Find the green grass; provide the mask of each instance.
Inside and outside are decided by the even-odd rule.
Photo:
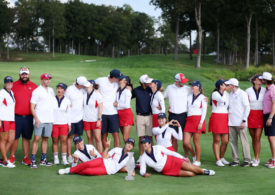
[[[48,168],[40,166],[37,170],[33,170],[20,164],[23,154],[20,142],[16,155],[16,168],[12,169],[0,168],[0,194],[66,194],[70,193],[115,194],[179,194],[187,193],[210,194],[225,194],[229,193],[240,194],[273,194],[274,190],[274,170],[267,169],[262,165],[270,158],[270,152],[268,142],[265,136],[262,136],[262,151],[260,157],[262,161],[260,166],[256,168],[226,167],[221,168],[215,166],[215,159],[212,150],[212,134],[207,133],[201,136],[202,155],[201,159],[203,168],[215,169],[216,173],[214,177],[199,176],[191,178],[182,178],[163,176],[154,172],[151,177],[147,179],[143,178],[137,174],[134,181],[124,181],[126,174],[122,173],[110,176],[89,176],[69,175],[61,176],[57,175],[57,169],[64,167],[61,165]],[[53,75],[51,86],[54,88],[58,82],[64,82],[70,84],[74,82],[77,76],[83,75],[90,79],[95,79],[101,76],[105,76],[109,74],[110,70],[115,68],[119,69],[126,75],[130,76],[135,86],[137,86],[140,75],[147,74],[154,78],[162,81],[165,89],[168,84],[174,83],[174,75],[179,72],[184,73],[189,80],[200,80],[203,85],[205,93],[208,97],[214,87],[214,82],[208,79],[204,75],[218,69],[228,70],[228,67],[214,64],[212,57],[208,57],[202,63],[202,67],[198,69],[193,68],[196,60],[190,61],[187,56],[180,55],[179,61],[176,62],[172,60],[172,56],[150,55],[128,57],[116,59],[106,58],[102,58],[91,56],[77,56],[57,54],[54,59],[48,54],[34,53],[36,54],[16,54],[15,58],[21,58],[19,62],[0,62],[0,84],[2,87],[4,76],[11,75],[16,81],[20,67],[25,66],[29,67],[31,72],[31,80],[37,84],[41,83],[39,79],[41,74],[47,72]],[[49,140],[48,157],[52,162],[51,142]],[[231,161],[231,151],[229,144],[226,154],[226,158]],[[250,82],[241,82],[241,88],[245,89],[250,86]],[[133,127],[130,135],[137,140],[134,127]],[[179,142],[179,152],[183,155],[182,142]],[[80,61],[96,59],[96,62],[87,63]],[[136,159],[138,156],[138,149],[136,145],[134,150]],[[135,99],[132,102],[132,110],[135,111]],[[207,123],[211,111],[211,107],[208,108]],[[240,155],[242,159],[242,153],[240,150]]]

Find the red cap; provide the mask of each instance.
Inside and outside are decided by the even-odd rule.
[[[52,78],[51,74],[45,73],[43,73],[40,78],[42,79],[40,80],[48,79],[52,79]]]
[[[185,76],[184,74],[180,73],[179,73],[175,75],[175,79],[176,81],[180,81],[181,83],[185,83],[189,81]]]

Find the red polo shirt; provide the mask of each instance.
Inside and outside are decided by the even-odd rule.
[[[20,115],[30,115],[32,114],[30,108],[30,101],[32,94],[33,90],[37,88],[37,85],[30,81],[29,81],[25,84],[24,84],[19,80],[15,82],[14,81],[12,91],[14,92],[15,102],[16,100],[15,107],[15,114]]]

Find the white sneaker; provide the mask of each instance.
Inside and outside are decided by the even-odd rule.
[[[58,158],[54,158],[54,164],[56,165],[60,164],[59,159]]]
[[[69,157],[68,155],[68,161],[70,164],[73,163],[73,159],[74,160],[71,154]]]
[[[196,161],[196,156],[194,156],[192,157],[193,163]]]
[[[201,166],[201,162],[197,161],[193,162],[193,165],[195,165],[199,167]]]
[[[213,170],[209,170],[209,176],[214,176],[215,175],[215,171]]]
[[[224,167],[225,165],[221,162],[223,161],[220,160],[216,161],[216,165],[220,167]]]
[[[229,165],[230,163],[228,161],[223,158],[220,159],[223,164],[225,165]]]
[[[256,167],[259,166],[260,162],[260,160],[257,160],[255,158],[251,164],[252,167]]]
[[[4,162],[1,163],[1,166],[8,168],[15,168],[16,167],[12,162],[11,164],[8,160],[6,163]]]
[[[58,174],[60,175],[69,174],[70,172],[70,168],[65,168],[67,169],[59,169]]]
[[[256,159],[254,157],[250,162],[250,164],[253,164]]]
[[[62,162],[63,165],[69,165],[69,161],[68,163],[67,159],[63,159]]]

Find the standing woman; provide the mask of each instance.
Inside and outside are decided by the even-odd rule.
[[[200,139],[201,133],[205,133],[205,120],[207,109],[207,102],[204,100],[206,99],[202,91],[202,86],[200,82],[201,81],[194,81],[190,83],[192,92],[192,94],[188,96],[187,102],[188,108],[188,113],[184,130],[184,141],[183,141],[185,146],[191,153],[193,157],[193,164],[197,166],[201,166],[200,158],[201,152]],[[190,142],[192,137],[193,137],[193,141],[195,148],[195,152]]]
[[[123,74],[120,78],[119,85],[120,86],[117,92],[116,101],[115,103],[114,101],[114,105],[117,109],[118,110],[119,122],[120,129],[122,133],[124,142],[129,138],[131,130],[131,128],[134,124],[134,120],[133,115],[130,104],[132,95],[131,91],[133,88],[129,77],[124,75]]]
[[[150,85],[151,91],[152,89],[151,101],[150,103],[152,111],[152,115],[153,128],[159,126],[158,121],[158,114],[161,113],[165,113],[165,106],[164,97],[162,93],[161,94],[162,89],[162,85],[161,81],[157,80],[153,80],[151,84]]]
[[[226,82],[223,80],[218,80],[215,85],[216,87],[212,93],[210,105],[212,106],[212,112],[211,116],[209,120],[209,132],[213,132],[213,149],[216,160],[216,165],[222,167],[229,164],[229,162],[224,159],[224,155],[226,151],[227,146],[229,137],[228,118],[229,94],[226,91],[226,86],[224,82]],[[220,146],[220,142],[221,140],[221,144]]]
[[[252,77],[251,81],[253,86],[247,89],[246,92],[248,95],[250,106],[250,112],[248,118],[248,126],[250,134],[252,139],[252,143],[254,154],[254,158],[251,162],[251,166],[255,167],[259,166],[260,160],[259,161],[259,156],[261,148],[261,144],[260,141],[262,133],[264,123],[263,120],[263,100],[266,89],[264,87],[260,87],[262,83],[260,79],[261,75],[256,75]]]
[[[69,111],[71,104],[70,100],[64,96],[64,94],[67,88],[67,85],[63,83],[59,83],[56,87],[56,92],[57,94],[55,98],[56,99],[55,103],[54,112],[54,118],[52,134],[52,142],[53,140],[52,148],[54,156],[54,164],[59,164],[58,149],[58,144],[60,139],[61,150],[62,156],[62,163],[63,165],[67,165],[69,164],[67,160],[67,146],[68,134],[71,129],[71,124],[70,120]]]
[[[2,160],[0,164],[4,167],[13,168],[15,167],[15,165],[9,162],[7,158],[7,154],[10,148],[14,141],[15,137],[15,121],[14,123],[15,117],[15,100],[14,95],[11,89],[12,89],[13,85],[13,81],[12,77],[8,76],[7,75],[4,79],[4,87],[0,92],[0,151],[2,156]]]
[[[102,119],[102,113],[103,107],[102,96],[97,89],[98,89],[98,87],[95,82],[94,80],[89,80],[90,84],[90,86],[86,88],[87,92],[88,93],[84,95],[84,110],[83,121],[84,129],[88,138],[88,144],[93,145],[94,145],[94,138],[95,140],[97,149],[100,153],[103,152],[102,140],[101,139]]]

